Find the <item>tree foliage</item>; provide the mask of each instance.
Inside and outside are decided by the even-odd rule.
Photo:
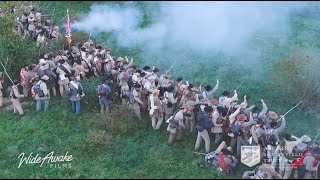
[[[27,3],[24,1],[8,1],[4,2],[1,2],[0,5],[5,15],[0,17],[0,40],[1,44],[0,49],[0,61],[5,65],[8,72],[12,79],[17,79],[19,75],[20,68],[25,64],[30,64],[36,60],[39,56],[39,51],[37,47],[35,42],[30,38],[22,38],[21,36],[14,33],[14,29],[16,24],[16,18],[24,11],[20,8],[22,4]],[[11,13],[11,8],[15,6],[17,9],[15,13]],[[5,85],[10,84],[10,83],[6,77]]]

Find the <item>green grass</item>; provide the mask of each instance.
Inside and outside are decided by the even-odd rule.
[[[167,178],[210,178],[223,176],[212,170],[199,170],[196,165],[203,160],[192,152],[191,150],[195,144],[185,140],[176,144],[171,147],[167,143],[168,134],[165,130],[165,123],[161,133],[151,131],[150,121],[134,122],[140,124],[148,124],[148,126],[142,129],[135,129],[134,136],[119,135],[111,137],[111,147],[92,145],[88,137],[91,131],[96,131],[95,124],[99,123],[100,119],[92,118],[96,112],[83,112],[79,118],[72,114],[70,104],[61,105],[61,100],[54,98],[50,103],[49,113],[42,112],[38,113],[34,112],[35,107],[31,106],[26,108],[27,117],[19,118],[14,116],[9,112],[5,112],[1,111],[1,138],[0,143],[4,145],[1,149],[1,155],[3,159],[0,164],[0,167],[3,171],[1,178],[56,178],[54,177],[66,178],[158,178],[162,177]],[[39,165],[23,165],[18,169],[19,158],[17,158],[20,153],[28,154],[32,152],[43,157],[51,151],[55,151],[55,155],[63,155],[67,150],[73,157],[72,168],[68,169],[55,169],[47,166],[39,167]],[[44,147],[43,151],[39,150],[39,147]],[[99,129],[107,130],[101,126]],[[66,116],[62,113],[66,110]]]
[[[54,98],[50,100],[49,112],[45,112],[35,113],[35,106],[28,106],[25,110],[28,115],[20,119],[11,112],[0,111],[1,118],[0,125],[0,142],[3,146],[0,153],[4,160],[0,162],[0,168],[5,171],[0,177],[5,178],[53,178],[57,177],[64,178],[227,178],[226,176],[211,168],[199,169],[196,164],[203,162],[203,156],[194,154],[194,145],[196,137],[196,133],[184,138],[181,142],[177,142],[171,146],[167,144],[167,140],[169,133],[166,131],[167,123],[162,124],[161,132],[154,132],[151,128],[151,121],[147,118],[141,122],[133,118],[123,119],[121,124],[127,126],[119,133],[111,134],[104,125],[107,123],[99,119],[99,112],[92,107],[97,106],[91,103],[95,101],[93,96],[89,98],[93,101],[88,105],[82,102],[82,113],[80,117],[73,115],[71,111],[71,105],[66,99]],[[18,155],[23,152],[27,155],[32,152],[43,157],[53,150],[56,155],[64,155],[67,150],[73,157],[70,168],[58,169],[47,166],[39,167],[39,165],[23,165],[18,169],[19,160]],[[301,121],[293,121],[296,119],[288,118],[288,128],[290,133],[297,134],[305,133],[310,134],[310,129],[315,128],[311,125],[316,122],[313,118],[307,118],[310,123],[306,124]],[[110,137],[109,142],[97,144],[90,138],[90,134],[100,134],[97,132],[103,132],[104,136]],[[251,169],[241,164],[238,169],[239,173],[234,178],[241,178],[243,171]],[[310,115],[300,115],[293,112],[290,116],[299,119],[313,117]],[[84,81],[84,87],[93,86],[94,81]],[[87,94],[93,94],[95,88],[87,89]],[[126,116],[133,116],[129,112]],[[216,145],[212,145],[212,149],[216,148]],[[39,150],[40,146],[44,150]]]
[[[209,179],[230,178],[211,168],[199,169],[196,164],[203,162],[203,156],[194,154],[194,148],[196,133],[171,146],[166,143],[169,134],[166,130],[167,124],[163,124],[160,132],[154,132],[151,127],[151,121],[147,118],[140,122],[134,118],[119,119],[133,114],[121,109],[111,113],[121,122],[121,128],[113,134],[109,131],[105,121],[100,120],[97,101],[95,94],[95,89],[98,84],[98,80],[92,80],[83,82],[87,96],[86,100],[89,104],[82,103],[81,117],[77,117],[71,113],[71,105],[68,100],[59,98],[51,98],[48,112],[35,113],[35,106],[29,106],[25,109],[27,114],[24,118],[15,117],[12,112],[6,112],[1,108],[0,113],[0,143],[2,147],[0,153],[2,160],[0,164],[0,178],[136,178],[204,178]],[[203,87],[208,84],[214,85],[218,77],[221,85],[216,93],[217,97],[225,90],[233,91],[245,78],[245,83],[238,89],[240,101],[244,95],[250,96],[249,103],[257,105],[261,108],[260,98],[265,99],[269,109],[282,114],[299,101],[299,97],[291,97],[279,87],[274,86],[272,80],[266,73],[273,63],[288,56],[293,48],[302,48],[319,47],[318,38],[318,33],[313,29],[319,29],[320,23],[311,18],[297,16],[293,18],[291,23],[294,31],[287,42],[275,37],[267,38],[259,31],[252,40],[252,46],[261,51],[261,55],[255,59],[255,64],[247,65],[245,59],[240,57],[232,58],[222,54],[213,54],[210,58],[196,56],[191,50],[187,52],[176,52],[183,55],[187,68],[181,68],[178,64],[172,69],[173,79],[181,75],[191,83],[200,83],[208,75]],[[140,47],[130,48],[119,48],[112,40],[111,34],[101,34],[96,37],[98,42],[105,42],[110,40],[113,55],[120,56],[128,55],[129,59],[133,57],[139,68],[146,64],[151,65],[150,60],[154,60],[161,70],[169,68],[176,57],[164,55],[163,60],[157,57],[153,57],[147,52],[143,52]],[[300,112],[298,108],[286,116],[287,126],[285,132],[299,136],[305,134],[314,137],[319,129],[319,112]],[[39,153],[42,157],[54,150],[56,155],[63,155],[67,151],[73,156],[72,167],[63,169],[51,168],[47,166],[41,167],[37,165],[23,165],[18,169],[19,160],[18,155],[23,152],[27,154],[32,153]],[[64,17],[67,8],[72,9],[70,16],[80,13],[88,12],[93,2],[57,2],[51,1],[51,7],[55,9],[55,23]],[[152,9],[142,2],[137,5],[145,11],[145,23],[141,26],[147,26],[149,21],[148,16]],[[241,178],[244,171],[253,169],[240,164],[235,178]],[[234,66],[232,62],[241,60],[245,62]],[[92,139],[92,136],[98,136],[97,140]],[[212,150],[217,146],[213,145]],[[194,63],[196,59],[198,64]]]

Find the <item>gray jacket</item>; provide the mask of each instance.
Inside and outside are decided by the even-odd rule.
[[[267,133],[271,135],[271,134],[275,135],[275,138],[276,136],[278,143],[279,141],[279,137],[280,133],[282,133],[286,126],[286,121],[287,120],[283,119],[281,124],[279,128],[273,129],[269,129]]]
[[[315,172],[317,171],[317,167],[315,166],[314,168],[313,164],[315,159],[312,153],[310,153],[304,158],[303,163],[303,165],[306,165],[306,171],[311,172]]]
[[[77,85],[78,85],[78,86],[79,91],[81,88],[82,92],[82,93],[76,90],[76,87],[73,86],[72,83],[69,83],[68,88],[69,86],[68,93],[71,93],[70,100],[72,101],[76,101],[81,100],[81,97],[80,97],[83,92],[83,88],[80,82],[72,81],[73,82]]]

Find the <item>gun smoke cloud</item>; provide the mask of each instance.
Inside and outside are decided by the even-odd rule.
[[[259,53],[249,43],[257,32],[273,35],[281,34],[283,39],[287,39],[286,35],[290,30],[289,21],[290,13],[303,8],[307,4],[304,2],[150,2],[146,3],[148,8],[154,8],[157,3],[156,9],[149,14],[150,22],[146,27],[140,27],[144,19],[144,13],[138,7],[136,2],[128,2],[122,5],[98,4],[93,5],[89,13],[85,15],[80,22],[73,22],[72,28],[89,33],[99,33],[104,32],[111,33],[115,38],[118,46],[123,47],[132,47],[139,46],[145,52],[153,57],[157,57],[162,58],[165,53],[168,57],[183,58],[177,52],[189,51],[191,48],[193,53],[205,56],[209,54],[220,52],[232,56],[254,56]]]

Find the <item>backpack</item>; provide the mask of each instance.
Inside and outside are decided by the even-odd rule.
[[[239,124],[234,124],[231,128],[231,132],[236,135],[239,135],[241,127]]]
[[[196,127],[198,131],[202,132],[204,128],[205,129],[210,129],[214,126],[213,125],[212,121],[210,121],[209,116],[208,114],[201,110],[199,113],[199,122],[197,126]]]
[[[105,87],[101,84],[98,88],[97,92],[98,90],[98,95],[102,96],[106,96],[107,99],[111,99],[111,92],[107,89],[108,85]]]
[[[33,93],[32,93],[34,97],[37,93],[39,97],[44,97],[44,94],[42,89],[41,91],[40,85],[42,82],[41,80],[40,83],[36,83],[33,87]]]
[[[237,125],[236,122],[239,120],[235,119],[230,125],[229,123],[228,130],[227,128],[228,133],[232,133],[236,135],[239,135],[241,127],[238,123]]]
[[[176,114],[180,111],[178,109],[173,115],[171,120],[169,121],[170,123],[170,128],[174,128],[173,129],[177,127],[179,124],[179,122],[174,119]]]

